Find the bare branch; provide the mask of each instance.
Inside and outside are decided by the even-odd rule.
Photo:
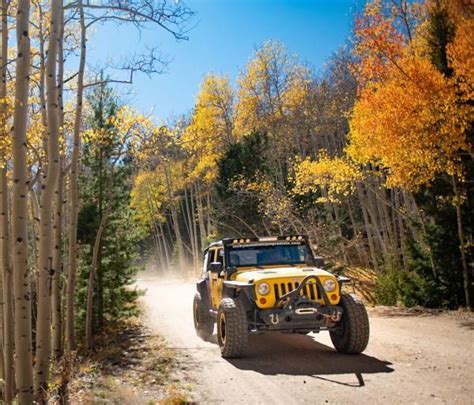
[[[183,3],[164,0],[104,0],[97,2],[92,2],[89,0],[81,6],[86,10],[90,10],[86,17],[89,21],[88,26],[96,22],[101,21],[114,20],[121,23],[125,22],[134,24],[139,30],[147,24],[155,24],[174,36],[178,40],[188,40],[187,34],[191,28],[188,24],[190,20],[194,15],[194,12]],[[78,7],[78,2],[74,1],[64,6],[65,9],[73,9]],[[98,11],[100,15],[93,14]]]

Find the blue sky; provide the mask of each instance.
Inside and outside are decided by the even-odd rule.
[[[153,114],[160,119],[189,112],[193,106],[195,96],[202,78],[208,72],[227,74],[233,82],[244,67],[257,46],[268,40],[277,40],[283,42],[291,52],[298,54],[303,62],[307,62],[318,70],[322,68],[326,59],[345,42],[350,30],[355,4],[353,0],[187,0],[186,4],[197,13],[194,19],[195,26],[189,33],[189,41],[176,41],[167,33],[154,27],[139,33],[132,27],[108,25],[98,27],[88,43],[89,63],[95,67],[106,61],[117,61],[133,52],[157,45],[171,61],[165,74],[149,77],[138,75],[129,90],[128,101],[141,111]]]

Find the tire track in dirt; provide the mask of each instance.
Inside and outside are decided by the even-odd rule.
[[[226,403],[230,404],[253,403],[261,404],[336,403],[443,403],[472,404],[474,395],[472,380],[474,354],[474,316],[465,313],[462,318],[454,314],[422,315],[409,316],[379,311],[369,311],[371,336],[368,348],[364,354],[355,356],[338,354],[334,349],[327,333],[305,335],[289,334],[271,334],[250,336],[250,347],[243,359],[227,360],[221,358],[215,335],[206,343],[195,334],[192,318],[192,303],[195,287],[193,282],[174,280],[161,280],[147,274],[141,276],[137,282],[139,288],[146,291],[142,299],[145,309],[146,322],[151,329],[165,337],[180,354],[180,362],[194,380],[196,399],[202,403]]]

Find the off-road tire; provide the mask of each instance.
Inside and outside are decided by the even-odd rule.
[[[248,343],[248,324],[245,310],[242,304],[238,299],[223,298],[219,306],[217,318],[217,335],[222,357],[227,358],[236,358],[241,357]]]
[[[343,294],[341,297],[340,305],[343,309],[341,323],[339,328],[330,332],[331,339],[335,348],[339,352],[347,354],[358,354],[364,351],[368,345],[370,332],[368,315],[365,306],[361,301],[354,299],[351,295]]]
[[[200,293],[196,293],[194,297],[193,304],[193,312],[194,324],[197,335],[206,341],[212,335],[214,327],[214,321],[210,315],[208,307],[202,299]]]

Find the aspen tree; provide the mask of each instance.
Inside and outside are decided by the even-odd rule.
[[[81,0],[78,3],[80,23],[80,58],[77,85],[76,106],[73,133],[73,148],[70,171],[70,213],[68,250],[69,255],[67,285],[66,296],[66,347],[68,352],[75,350],[76,343],[75,338],[75,325],[74,318],[75,314],[74,305],[74,300],[77,266],[77,257],[78,253],[77,240],[78,209],[79,207],[78,184],[79,157],[81,140],[80,138],[82,118],[83,97],[84,85],[84,75],[86,56],[86,29],[83,9]]]
[[[11,402],[13,397],[14,365],[13,354],[14,350],[13,339],[13,283],[10,256],[9,215],[9,194],[7,178],[7,155],[6,148],[3,148],[0,164],[0,233],[0,247],[1,263],[0,261],[3,292],[3,360],[4,400],[7,404]],[[1,5],[1,39],[0,84],[0,125],[3,141],[6,142],[8,138],[7,127],[7,121],[8,117],[7,108],[7,74],[8,52],[8,0],[2,0]]]
[[[61,156],[60,165],[60,171],[56,190],[54,224],[53,259],[52,265],[54,273],[52,283],[52,355],[53,359],[58,360],[62,353],[62,317],[61,276],[63,263],[62,262],[62,244],[63,196],[64,180],[62,162],[63,158]],[[63,89],[64,59],[63,50],[64,22],[64,12],[61,8],[60,15],[59,30],[60,28],[58,47],[58,106],[59,132],[64,136],[64,120]]]
[[[59,116],[57,82],[56,78],[58,46],[60,35],[60,19],[62,4],[62,0],[51,0],[51,15],[48,51],[46,67],[47,101],[47,168],[41,185],[40,219],[38,278],[38,307],[36,341],[35,386],[36,399],[40,402],[44,399],[44,394],[47,390],[49,376],[51,347],[51,276],[53,271],[52,264],[52,251],[51,253],[53,231],[52,220],[54,196],[59,176],[60,169],[59,146]]]
[[[12,171],[13,187],[12,222],[14,287],[15,297],[15,312],[16,384],[18,392],[18,403],[23,404],[31,404],[34,397],[32,359],[31,303],[30,276],[28,265],[28,201],[27,197],[29,184],[27,157],[27,142],[26,142],[30,73],[30,47],[29,26],[30,0],[19,0],[17,7],[16,27],[17,45],[15,92],[14,112],[12,134],[13,167]]]

